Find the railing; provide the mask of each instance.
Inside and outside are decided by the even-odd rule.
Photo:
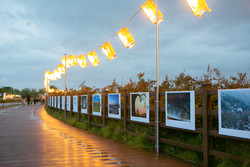
[[[172,130],[184,133],[197,134],[202,134],[202,143],[200,143],[200,146],[190,144],[174,140],[165,138],[160,133],[159,137],[160,143],[162,143],[173,146],[201,153],[203,156],[203,166],[210,166],[211,157],[223,157],[228,158],[236,162],[243,163],[244,161],[243,157],[216,150],[213,146],[214,138],[223,138],[247,143],[249,146],[249,139],[240,138],[221,135],[218,132],[218,128],[213,126],[215,122],[218,117],[218,111],[213,109],[212,102],[212,96],[217,96],[219,91],[211,89],[209,84],[203,84],[201,90],[195,92],[195,97],[200,97],[201,101],[201,106],[195,109],[195,115],[196,119],[200,118],[201,123],[198,127],[197,122],[196,124],[195,130],[189,130],[171,127],[167,127],[165,124],[165,107],[162,105],[160,105],[160,116],[160,132],[166,130]],[[80,122],[81,116],[86,115],[87,120],[83,120],[90,126],[94,126],[102,128],[105,127],[108,120],[117,120],[123,122],[123,129],[121,130],[126,137],[127,134],[138,135],[134,132],[132,132],[127,129],[129,123],[145,125],[149,127],[154,127],[156,135],[156,129],[155,114],[156,109],[154,105],[150,107],[150,122],[148,123],[138,122],[130,120],[130,112],[129,97],[129,93],[123,92],[121,95],[121,109],[122,115],[121,119],[112,118],[108,117],[107,93],[102,94],[102,116],[92,115],[91,110],[92,112],[92,94],[88,94],[88,113],[86,114],[81,113],[81,104],[80,102],[81,94],[77,94],[78,96],[78,113],[77,113],[73,113],[73,105],[72,103],[73,97],[71,94],[71,102],[70,111],[67,111],[67,116],[71,117],[75,114],[77,114]],[[91,120],[96,117],[101,118],[103,123],[98,123]],[[61,110],[61,97],[60,100],[60,106],[57,106],[58,102],[56,97],[56,103],[53,108],[58,108],[56,109]],[[150,96],[151,100],[155,100],[156,92],[150,92]],[[157,136],[152,135],[147,137],[150,140],[155,141]],[[165,92],[160,92],[160,102],[165,95]],[[48,96],[46,100],[48,103]],[[63,109],[62,115],[64,111]],[[66,109],[66,103],[65,106]]]
[[[13,102],[9,103],[0,103],[0,108],[5,108],[5,107],[17,105],[22,104],[21,102]]]

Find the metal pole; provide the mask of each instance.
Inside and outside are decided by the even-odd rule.
[[[156,136],[156,150],[158,156],[159,150],[159,34],[158,21],[159,23],[158,12],[159,4],[158,0],[156,2],[156,76],[157,82],[156,99],[156,131],[157,129]]]
[[[64,54],[65,56],[65,102],[64,106],[65,104],[64,109],[65,107],[64,113],[65,119],[66,117],[66,90],[67,92],[66,88],[67,90],[66,85],[66,53]]]

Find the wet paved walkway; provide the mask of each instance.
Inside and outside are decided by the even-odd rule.
[[[147,166],[151,167],[155,166],[174,167],[188,167],[193,165],[166,155],[155,156],[154,152],[145,151],[139,150],[112,140],[104,138],[70,126],[49,116],[43,108],[43,106],[17,106],[0,111],[0,166],[67,166],[71,167],[73,166],[96,167],[100,166],[105,167],[121,166],[126,167]]]

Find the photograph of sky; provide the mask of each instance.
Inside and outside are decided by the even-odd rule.
[[[117,57],[111,61],[102,53],[100,46],[107,41],[122,28],[139,9],[146,0],[128,0],[124,1],[108,0],[86,0],[82,1],[76,0],[69,1],[65,0],[0,0],[0,86],[10,86],[18,89],[27,88],[43,88],[44,74],[46,70],[53,71],[61,63],[60,59],[66,54],[85,54],[95,49],[100,62],[98,66],[92,67],[88,59],[89,67],[81,69],[78,65],[67,69],[67,88],[78,89],[80,84],[85,80],[87,86],[101,88],[112,83],[114,78],[120,84],[128,82],[131,77],[135,81],[138,72],[145,72],[145,78],[156,79],[156,28],[141,10],[138,14],[127,26],[135,41],[135,46],[127,50],[116,35],[109,41],[116,52]],[[201,18],[195,16],[185,0],[159,0],[159,8],[165,20],[159,24],[159,39],[160,83],[168,75],[171,79],[185,70],[187,74],[198,77],[205,73],[209,64],[213,67],[220,69],[222,73],[228,76],[235,76],[238,72],[249,73],[250,67],[250,0],[206,0],[207,4],[212,11],[204,13]],[[64,74],[61,79],[49,82],[60,89],[64,89]]]

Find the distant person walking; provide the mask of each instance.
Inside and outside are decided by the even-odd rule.
[[[42,97],[41,104],[45,104],[45,99],[46,99],[45,95],[42,95]]]
[[[30,103],[30,95],[28,93],[27,98],[28,106]]]
[[[25,105],[25,97],[26,96],[22,95],[22,105]]]

